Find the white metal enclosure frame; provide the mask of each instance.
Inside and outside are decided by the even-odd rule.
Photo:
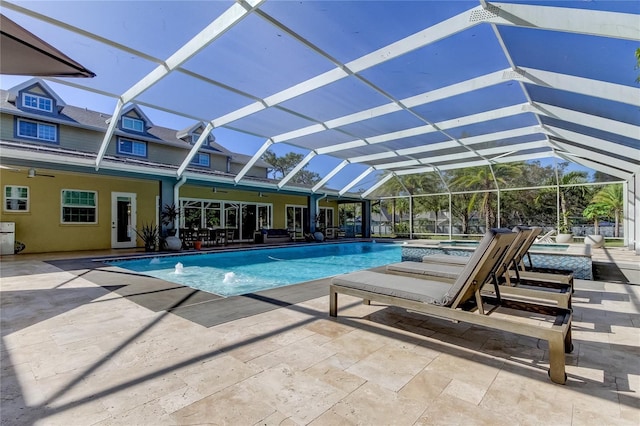
[[[157,24],[135,21],[139,31],[114,36],[103,28],[90,28],[83,21],[52,10],[43,2],[3,2],[4,12],[18,23],[43,25],[50,34],[75,37],[98,56],[113,51],[137,61],[129,70],[125,68],[117,85],[102,77],[114,72],[105,62],[87,63],[98,76],[90,81],[49,80],[115,98],[114,118],[131,102],[206,123],[206,129],[179,166],[175,178],[183,178],[188,165],[210,132],[224,128],[263,138],[264,142],[234,179],[234,183],[249,185],[244,176],[267,149],[282,143],[306,152],[304,160],[276,185],[281,190],[308,164],[328,158],[332,165],[310,192],[322,192],[335,177],[350,173],[350,182],[337,189],[341,196],[357,188],[365,198],[386,179],[409,174],[552,157],[569,160],[628,182],[628,211],[637,213],[640,203],[636,192],[640,160],[640,94],[632,61],[623,70],[624,59],[606,52],[628,51],[630,59],[640,40],[640,6],[634,2],[600,2],[593,4],[572,1],[522,2],[457,1],[389,2],[283,2],[255,0],[217,2],[168,2],[166,20],[172,24],[160,34],[166,46],[151,43],[158,37]],[[116,119],[111,120],[94,164],[99,169],[115,130]],[[122,17],[126,3],[110,2],[104,13]],[[72,44],[64,50],[86,64],[81,47]],[[195,27],[188,38],[175,31],[187,21]],[[183,20],[170,10],[192,10],[191,20]],[[180,96],[168,97],[163,94],[180,82]],[[398,22],[380,19],[397,13]],[[632,239],[637,240],[640,233],[636,222]],[[211,102],[188,101],[202,97]]]

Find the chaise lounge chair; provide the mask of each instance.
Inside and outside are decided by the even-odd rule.
[[[555,232],[556,231],[552,229],[543,235],[536,238],[535,242],[538,243],[546,243],[544,244],[554,243],[554,242],[551,237],[552,237]]]
[[[508,268],[517,261],[519,254],[529,246],[539,232],[539,228],[515,227],[516,235],[496,269],[492,278],[496,284],[504,284],[500,290],[501,295],[532,300],[552,302],[563,308],[571,309],[572,284],[565,281],[563,277],[558,280],[555,275],[526,272],[522,274],[529,277],[526,281],[520,278],[520,274],[516,269],[515,274],[517,278],[516,282],[511,282],[511,276],[514,272]],[[404,261],[387,265],[386,270],[391,273],[412,276],[417,275],[437,280],[444,279],[455,280],[463,270],[470,258],[466,257],[450,255],[438,255],[436,256],[425,256],[425,259],[433,257],[441,259],[442,263]],[[459,259],[463,259],[462,263]]]
[[[526,268],[524,262],[524,257],[529,255],[529,263],[532,264],[528,251],[540,233],[542,228],[538,227],[515,226],[514,231],[520,232],[529,231],[528,237],[519,242],[514,242],[513,262],[508,265],[509,269],[509,273],[504,275],[508,285],[522,285],[560,289],[570,285],[573,293],[573,273],[570,271],[545,268],[546,269]],[[469,261],[469,257],[443,254],[436,255],[427,255],[422,258],[423,263],[452,265],[457,266],[464,266]]]
[[[515,233],[498,230],[492,230],[485,235],[478,248],[458,278],[451,283],[368,271],[360,271],[334,277],[330,286],[330,316],[336,317],[338,309],[338,293],[362,298],[367,305],[372,301],[395,306],[437,317],[459,321],[546,340],[549,345],[549,376],[553,382],[564,384],[566,380],[565,367],[565,352],[572,352],[571,326],[572,312],[567,309],[530,303],[510,301],[497,297],[482,295],[479,290],[489,279],[515,237]],[[533,312],[530,317],[523,316],[522,312]],[[494,306],[485,312],[485,305]]]

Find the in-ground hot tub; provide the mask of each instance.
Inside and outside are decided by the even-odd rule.
[[[533,244],[529,251],[531,261],[535,267],[552,268],[574,272],[574,278],[593,280],[591,252],[589,245],[551,244]],[[426,240],[417,240],[408,242],[402,246],[402,260],[421,262],[424,255],[445,254],[470,257],[479,243],[476,241],[450,240],[446,241]],[[528,266],[528,260],[525,256],[525,262]]]

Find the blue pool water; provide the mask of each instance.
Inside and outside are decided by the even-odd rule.
[[[291,247],[205,254],[150,258],[135,260],[112,261],[108,263],[127,269],[165,280],[223,296],[238,295],[332,276],[352,271],[380,266],[401,260],[401,245],[392,243],[344,243],[340,244],[306,245]],[[178,262],[183,265],[177,267]]]

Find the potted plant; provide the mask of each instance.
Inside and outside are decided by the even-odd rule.
[[[155,251],[157,247],[159,239],[159,231],[157,226],[149,223],[145,223],[140,230],[134,229],[136,233],[142,240],[144,244],[145,251],[149,252],[151,251]]]
[[[161,212],[161,220],[163,224],[167,227],[167,232],[169,236],[173,236],[176,234],[175,223],[181,213],[175,204],[165,204]]]
[[[602,203],[592,203],[583,210],[583,216],[594,222],[594,234],[586,235],[584,242],[594,247],[604,247],[604,236],[600,235],[599,230],[599,223],[600,219],[606,217],[609,212],[609,207]]]
[[[568,214],[563,214],[563,219],[562,223],[558,226],[558,233],[556,237],[556,243],[560,243],[564,244],[573,242],[573,235],[571,229],[571,222],[569,221]]]
[[[176,222],[180,214],[179,208],[174,204],[165,204],[160,215],[162,223],[166,226],[166,234],[167,236],[162,239],[162,243],[163,249],[178,251],[182,249],[182,241],[176,236]]]

